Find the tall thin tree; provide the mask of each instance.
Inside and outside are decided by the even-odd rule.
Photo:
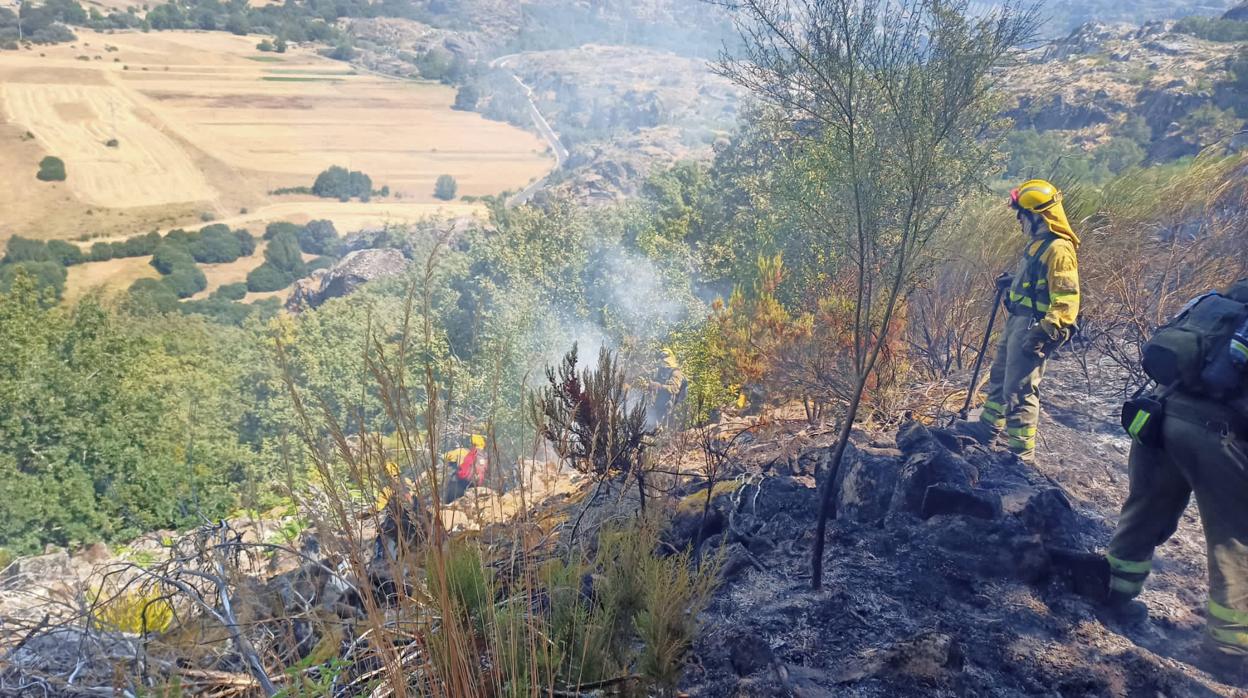
[[[837,271],[853,279],[856,306],[853,316],[850,376],[827,377],[851,384],[838,439],[823,479],[820,511],[812,557],[812,587],[820,588],[827,519],[835,513],[835,482],[864,393],[893,330],[898,311],[931,258],[929,242],[968,194],[983,187],[1004,128],[993,84],[1016,50],[1034,35],[1036,10],[1007,3],[973,18],[966,0],[743,0],[734,3],[741,40],[740,54],[721,56],[718,71],[752,93],[780,153],[784,193],[803,213],[804,224],[821,232],[842,268]]]

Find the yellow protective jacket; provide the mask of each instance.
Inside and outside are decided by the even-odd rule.
[[[1068,223],[1064,210],[1060,202],[1042,213],[1050,230],[1028,244],[1014,276],[1014,283],[1008,294],[1008,306],[1013,314],[1031,314],[1042,320],[1046,330],[1055,333],[1074,326],[1080,310],[1080,298],[1077,255],[1080,240]]]

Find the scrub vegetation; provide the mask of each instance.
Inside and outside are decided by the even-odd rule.
[[[946,417],[966,393],[950,387],[977,359],[997,273],[1015,259],[1022,240],[999,185],[1044,170],[1064,191],[1066,212],[1082,236],[1081,281],[1088,303],[1073,354],[1136,372],[1141,344],[1185,299],[1248,274],[1248,157],[1223,147],[1172,162],[1148,160],[1149,126],[1130,120],[1092,150],[1076,150],[1046,131],[1011,129],[992,79],[1034,37],[1035,11],[1010,5],[975,19],[968,3],[914,0],[898,13],[881,1],[747,0],[738,4],[738,36],[714,69],[747,96],[734,131],[715,138],[713,156],[667,163],[639,176],[635,196],[592,204],[554,187],[526,200],[486,197],[482,218],[394,224],[352,235],[324,219],[243,229],[236,220],[81,244],[10,236],[0,266],[0,556],[124,542],[161,530],[160,554],[145,553],[79,599],[76,620],[96,641],[97,660],[73,669],[77,683],[95,693],[252,693],[313,696],[378,694],[460,696],[679,695],[703,612],[729,566],[763,568],[750,551],[727,557],[739,501],[726,513],[711,510],[756,483],[719,478],[747,429],[724,439],[714,430],[727,422],[796,423],[804,433],[832,434],[821,480],[833,483],[856,427]],[[333,20],[380,15],[427,19],[441,3],[285,3],[255,6],[179,0],[113,19],[82,16],[58,0],[57,21],[271,33],[258,50],[283,54],[289,42],[315,39],[354,55]],[[453,517],[481,504],[479,493],[445,505],[446,455],[474,434],[486,435],[492,486],[520,500],[511,517],[459,531]],[[302,311],[281,312],[275,293],[358,249],[401,258],[404,270]],[[514,48],[537,48],[637,31],[575,13],[562,36],[543,24],[543,10],[524,7]],[[149,273],[120,294],[65,297],[69,268],[129,258]],[[389,195],[362,172],[333,165],[301,193],[345,201]],[[537,499],[523,473],[546,459],[576,471],[575,486]],[[811,576],[797,583],[819,587],[834,486],[825,486],[810,548]],[[244,536],[241,520],[276,510],[280,523]],[[703,539],[711,516],[727,517],[719,548]],[[431,193],[453,201],[460,182],[442,174]],[[212,285],[206,269],[259,261]],[[668,540],[692,516],[697,533],[689,547]],[[648,43],[670,47],[681,38],[656,29]],[[702,53],[707,37],[695,30],[684,52]],[[456,107],[471,110],[481,95],[462,89]]]

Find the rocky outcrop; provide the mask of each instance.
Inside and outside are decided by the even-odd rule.
[[[1108,646],[1122,639],[1096,619],[1099,597],[1108,586],[1107,565],[1095,552],[1109,534],[1105,521],[1077,507],[1060,486],[1008,453],[988,450],[951,432],[909,422],[891,439],[856,434],[836,481],[836,516],[829,525],[822,591],[811,592],[808,575],[819,497],[812,478],[784,474],[743,479],[743,486],[716,488],[711,507],[718,531],[701,543],[702,558],[722,549],[725,581],[704,617],[706,626],[695,647],[698,670],[689,672],[682,687],[691,695],[838,695],[872,697],[891,695],[1139,695],[1199,693],[1199,682],[1165,658],[1120,651],[1098,654],[1094,664],[1081,660],[1053,664],[1050,657],[1075,652],[1073,646]],[[794,463],[826,463],[826,444],[789,458]]]
[[[400,274],[407,268],[408,261],[401,251],[393,249],[367,249],[350,252],[328,270],[318,270],[311,275],[297,282],[286,303],[287,309],[294,313],[306,308],[316,308],[328,300],[348,295],[367,282]]]

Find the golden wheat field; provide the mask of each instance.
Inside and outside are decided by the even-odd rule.
[[[461,195],[482,195],[520,188],[548,171],[554,162],[538,136],[475,114],[451,110],[455,91],[445,86],[396,80],[352,70],[349,65],[317,56],[311,49],[293,48],[285,54],[261,53],[254,47],[261,37],[198,32],[100,33],[77,29],[77,43],[0,53],[0,184],[9,195],[0,202],[0,240],[14,234],[62,238],[123,236],[152,229],[195,225],[202,217],[249,222],[289,216],[332,219],[343,231],[365,224],[423,219],[440,212],[471,213],[475,207],[437,202],[432,195],[435,179],[444,173],[456,177]],[[276,188],[310,185],[319,171],[335,164],[369,173],[377,189],[386,184],[396,196],[365,203],[269,195]],[[35,180],[39,160],[50,154],[64,159],[69,177],[64,183],[48,183]]]

